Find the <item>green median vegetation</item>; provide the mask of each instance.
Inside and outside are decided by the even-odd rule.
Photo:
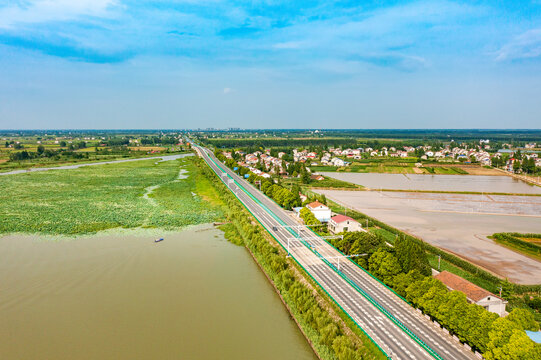
[[[354,327],[349,319],[322,292],[300,269],[299,265],[286,258],[285,252],[254,219],[241,204],[225,187],[221,182],[217,181],[217,176],[200,160],[200,171],[212,182],[225,205],[224,209],[226,217],[229,223],[223,227],[227,238],[237,244],[244,244],[272,282],[301,329],[320,358],[327,360],[384,359],[383,353],[358,329]]]
[[[159,228],[169,230],[175,230],[186,226],[212,222],[222,215],[219,208],[209,207],[207,202],[200,196],[195,194],[200,189],[210,188],[206,179],[199,179],[198,170],[192,157],[161,162],[156,159],[85,167],[66,170],[55,170],[0,176],[0,219],[0,233],[38,233],[54,235],[67,235],[90,234],[103,230],[119,228]],[[178,173],[182,169],[187,172],[183,175]]]

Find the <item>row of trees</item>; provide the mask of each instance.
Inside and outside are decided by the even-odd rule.
[[[289,210],[294,207],[301,206],[302,202],[299,195],[299,191],[298,187],[293,189],[293,191],[286,188],[278,184],[274,183],[274,181],[269,178],[265,178],[261,176],[258,176],[245,167],[241,167],[234,159],[225,158],[225,156],[216,150],[215,155],[218,159],[226,164],[230,168],[236,170],[242,176],[248,175],[247,181],[253,184],[257,182],[260,186],[261,191],[265,193],[269,197],[282,207]]]
[[[39,145],[36,152],[33,152],[25,150],[16,152],[11,152],[9,155],[9,160],[13,162],[18,161],[16,162],[34,159],[45,158],[49,158],[60,159],[60,156],[67,157],[75,159],[81,159],[88,158],[88,153],[80,153],[71,151],[61,150],[51,150],[49,149],[45,150],[43,146]]]
[[[228,219],[235,228],[236,235],[241,239],[236,243],[243,243],[256,258],[258,262],[272,281],[290,308],[295,318],[299,323],[322,359],[355,360],[380,358],[378,350],[365,339],[364,343],[360,342],[353,336],[344,332],[338,320],[334,319],[318,300],[313,291],[295,277],[295,272],[282,254],[265,238],[261,229],[253,225],[251,218],[241,206],[219,182],[214,182],[219,191],[226,205]],[[202,173],[213,181],[215,180],[215,175],[205,166],[200,166]]]
[[[535,329],[539,327],[530,311],[517,309],[512,312],[513,316],[501,319],[496,315],[475,304],[470,304],[463,293],[455,291],[448,291],[444,284],[430,276],[431,271],[426,254],[421,245],[406,237],[397,239],[393,248],[387,247],[382,239],[369,234],[363,235],[359,233],[345,233],[344,240],[330,240],[333,245],[346,254],[371,253],[368,263],[361,257],[356,260],[362,266],[367,266],[372,274],[381,280],[414,305],[439,322],[462,340],[483,353],[487,359],[527,359],[541,357],[541,347],[530,340],[523,329]],[[306,225],[322,225],[307,208],[303,208],[300,213]],[[323,227],[313,229],[320,232],[326,232]],[[273,185],[267,185],[266,190],[271,189]]]
[[[259,181],[261,181],[261,190],[268,196],[281,206],[286,209],[291,209],[295,207],[301,206],[301,200],[298,191],[296,192],[290,190],[280,185],[276,184],[271,180],[260,177],[250,176],[248,180],[253,178],[255,183],[259,177]]]
[[[151,137],[144,137],[140,139],[140,143],[143,145],[169,145],[176,144],[180,141],[174,137],[170,136],[163,136],[161,137],[155,136]]]
[[[408,244],[407,239],[393,249],[381,247],[368,259],[370,272],[396,291],[400,295],[437,321],[464,342],[483,353],[486,359],[528,359],[541,358],[541,346],[533,342],[523,330],[538,330],[540,325],[535,321],[532,313],[524,309],[514,309],[507,318],[499,318],[497,314],[489,312],[482,307],[468,302],[466,296],[461,292],[448,290],[442,282],[429,276],[423,275],[421,271],[426,268],[426,262],[414,259],[420,255],[415,243]]]
[[[344,239],[331,239],[331,244],[346,254],[368,253],[368,262],[364,257],[354,258],[358,264],[369,269],[372,274],[392,288],[400,295],[444,326],[463,341],[485,354],[486,359],[526,359],[541,358],[541,346],[532,342],[523,330],[538,330],[539,326],[531,312],[525,309],[514,309],[507,318],[499,318],[496,314],[489,312],[482,307],[468,302],[464,294],[457,291],[449,291],[442,282],[430,276],[431,270],[424,251],[419,244],[407,238],[397,238],[393,248],[388,247],[382,239],[367,233],[344,233]]]

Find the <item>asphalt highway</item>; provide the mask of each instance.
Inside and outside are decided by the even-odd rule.
[[[298,222],[284,210],[249,183],[237,175],[222,163],[208,150],[202,147],[197,147],[198,152],[228,187],[264,226],[291,255],[320,285],[365,332],[393,359],[478,359],[473,353],[465,348],[438,326],[426,318],[403,300],[351,261],[342,257],[336,249]],[[297,237],[304,239],[302,243]]]

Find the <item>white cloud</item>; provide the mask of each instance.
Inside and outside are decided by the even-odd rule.
[[[231,88],[227,87],[223,89],[223,93],[226,95],[232,93],[234,90]]]
[[[54,21],[63,21],[75,19],[81,16],[106,16],[107,10],[117,4],[117,0],[32,0],[21,4],[7,6],[0,8],[0,28],[10,28],[21,23],[40,23]]]
[[[510,42],[502,47],[497,53],[496,60],[500,61],[533,58],[541,56],[541,28],[539,29],[531,29],[516,37]]]

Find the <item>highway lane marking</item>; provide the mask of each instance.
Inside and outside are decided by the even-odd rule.
[[[392,328],[409,343],[409,345],[414,347],[423,354],[428,356],[428,358],[431,358],[429,354],[423,349],[412,339],[403,332],[392,323],[389,319],[385,318],[385,322],[381,321],[382,327],[378,329],[384,332],[387,336],[393,340],[393,343],[400,344],[404,347],[405,345],[395,337],[389,332],[388,328],[389,322],[392,326],[390,327]],[[327,278],[330,282],[334,284],[336,288],[342,291],[343,295],[347,298],[353,303],[359,307],[358,303],[354,300],[350,293],[346,291],[325,273],[321,273],[322,269],[319,269],[319,275]],[[371,306],[367,299],[361,297],[356,291],[352,292],[357,295],[364,302],[368,304],[373,311],[377,313],[377,309]],[[368,315],[370,321],[376,323],[371,315]],[[410,358],[415,359],[415,357],[410,356]],[[352,308],[349,305],[348,308]]]
[[[269,216],[271,220],[271,223],[276,221],[276,219],[272,218],[266,211],[262,210],[258,211],[255,212],[262,218],[264,217],[267,221],[263,221],[261,222],[267,223],[268,221],[267,216]],[[307,254],[303,254],[304,256],[308,255],[310,260],[312,260],[312,264],[313,262],[314,264],[320,262],[318,257],[317,256],[313,256],[313,255],[311,252]],[[247,206],[251,208],[252,207],[247,205],[249,204],[247,204],[250,200],[252,201],[254,200],[247,196],[243,196],[246,207]],[[325,250],[328,248],[332,249],[331,250],[331,251],[335,248],[330,247],[325,241],[324,243],[323,241]],[[386,304],[396,311],[387,301],[383,300],[381,301]],[[262,208],[258,204],[254,202],[254,203],[256,206],[256,208]],[[380,295],[375,296],[379,299],[382,299]],[[358,303],[355,302],[355,305],[359,306]],[[347,297],[348,296],[351,300],[351,298],[348,293]],[[284,218],[280,217],[278,218],[282,219]],[[341,289],[342,291],[344,290],[342,289]]]

